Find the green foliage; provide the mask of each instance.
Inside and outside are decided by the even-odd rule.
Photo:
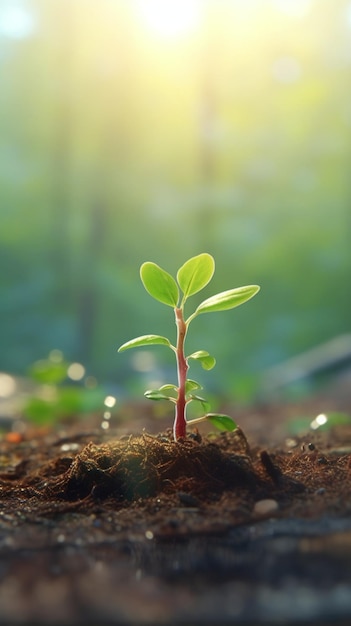
[[[174,401],[174,400],[171,396],[164,393],[162,393],[161,388],[160,389],[152,390],[148,390],[144,393],[145,397],[149,399],[158,401],[161,400],[167,400]],[[168,384],[167,387],[168,389]]]
[[[120,352],[131,348],[138,347],[153,345],[162,345],[171,346],[170,341],[165,337],[157,335],[144,335],[131,340],[122,345],[119,349]]]
[[[216,364],[216,359],[207,352],[208,351],[203,350],[199,350],[191,354],[186,358],[191,359],[201,362],[200,363],[204,370],[211,370]]]
[[[185,388],[186,393],[196,390],[201,389],[202,387],[199,383],[191,379],[187,379],[186,381]]]
[[[34,394],[29,397],[24,408],[24,415],[32,422],[38,426],[42,426],[52,424],[72,418],[76,419],[77,417],[101,410],[105,394],[101,389],[89,389],[82,387],[76,387],[65,385],[57,388],[53,388],[52,392],[48,398],[44,398],[39,395]],[[41,393],[39,389],[37,393]]]
[[[259,291],[259,287],[255,285],[252,286],[242,287],[236,289],[225,291],[209,298],[202,302],[197,308],[195,312],[191,317],[192,320],[197,315],[201,313],[223,311],[234,308],[244,303],[250,299]]]
[[[189,367],[189,360],[198,361],[205,370],[211,370],[216,364],[215,358],[205,350],[199,350],[187,356],[184,352],[184,343],[190,322],[200,313],[223,311],[234,308],[244,303],[254,296],[260,290],[256,284],[226,291],[217,294],[203,301],[186,321],[184,317],[184,306],[187,299],[201,290],[208,284],[214,274],[215,264],[213,257],[207,253],[203,253],[191,258],[183,264],[177,273],[177,280],[153,262],[144,262],[140,269],[141,280],[147,292],[158,301],[174,308],[177,330],[177,342],[175,347],[166,337],[158,335],[144,335],[128,341],[119,347],[119,352],[132,348],[160,344],[168,347],[175,352],[177,361],[178,385],[170,384],[164,384],[158,389],[147,390],[144,395],[149,399],[158,401],[163,400],[169,400],[176,405],[176,411],[174,427],[174,436],[176,440],[185,436],[186,426],[189,422],[186,418],[186,406],[191,402],[200,403],[206,413],[202,417],[190,420],[192,424],[207,420],[213,425],[221,430],[233,430],[236,426],[233,420],[228,416],[222,414],[208,413],[210,406],[206,399],[193,392],[202,388],[200,384],[192,379],[187,378],[187,371]],[[183,294],[179,305],[180,291]]]
[[[179,293],[177,285],[172,276],[166,272],[156,264],[151,262],[145,262],[140,269],[140,275],[144,286],[150,295],[160,302],[172,307],[176,307],[179,299]]]
[[[236,426],[235,422],[231,418],[226,415],[222,414],[208,413],[207,418],[211,424],[213,424],[217,428],[224,431],[231,431],[235,430]]]
[[[215,266],[214,260],[212,256],[206,253],[194,257],[187,261],[177,272],[177,281],[183,293],[183,303],[185,303],[186,298],[197,293],[199,291],[203,289],[209,282],[214,274]]]
[[[52,384],[54,385],[62,383],[66,378],[69,364],[61,359],[57,361],[49,358],[36,361],[30,367],[28,371],[29,376],[37,383],[46,384]]]
[[[30,366],[28,372],[29,377],[37,384],[37,388],[28,398],[24,407],[24,415],[36,425],[41,426],[70,418],[88,414],[102,409],[105,393],[101,388],[87,388],[83,385],[73,385],[68,383],[70,363],[64,360],[62,355],[55,355],[48,358],[37,361]]]

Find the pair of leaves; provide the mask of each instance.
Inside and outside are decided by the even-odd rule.
[[[234,431],[237,427],[235,421],[230,417],[226,415],[217,413],[206,413],[203,417],[188,421],[189,425],[205,421],[209,421],[213,426],[222,431]],[[176,399],[172,396],[167,394],[166,392],[177,392],[177,386],[170,384],[166,384],[159,388],[160,389],[146,391],[144,395],[149,399],[158,401],[161,400],[168,400],[175,403]],[[199,396],[188,392],[188,402],[192,401],[196,401],[200,403],[205,411],[209,409],[209,404],[206,400]],[[202,388],[199,384],[189,379],[187,382],[187,391]]]
[[[156,264],[152,262],[147,262],[143,263],[140,269],[140,275],[144,286],[148,293],[157,300],[165,304],[174,308],[178,306],[179,298],[179,286],[183,293],[183,304],[188,297],[195,294],[206,286],[213,276],[215,265],[213,257],[207,253],[203,253],[188,260],[177,272],[177,283],[171,275]]]
[[[176,349],[167,338],[159,335],[150,334],[137,337],[123,344],[119,347],[118,352],[122,352],[128,349],[139,347],[154,345],[164,345],[176,351]],[[192,359],[198,361],[205,370],[211,370],[215,366],[216,362],[215,358],[206,351],[204,350],[199,350],[189,355],[186,359]]]
[[[148,399],[157,400],[169,400],[175,403],[178,393],[178,387],[173,384],[163,384],[160,388],[156,389],[147,390],[144,394]],[[197,400],[203,403],[207,403],[204,399],[194,395],[190,392],[201,389],[202,387],[198,382],[191,379],[187,379],[185,383],[185,394],[188,401]]]
[[[179,302],[179,286],[183,293],[182,307],[188,297],[195,294],[206,286],[212,278],[215,268],[215,263],[213,257],[207,253],[203,253],[188,260],[177,272],[177,283],[173,277],[153,262],[145,262],[140,269],[140,274],[144,287],[152,297],[164,304],[176,308]],[[215,295],[203,301],[188,319],[187,324],[199,314],[209,312],[229,310],[242,304],[254,296],[260,290],[256,284],[225,291]]]

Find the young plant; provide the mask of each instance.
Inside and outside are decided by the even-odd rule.
[[[203,349],[186,356],[184,347],[186,337],[190,323],[199,315],[204,313],[228,310],[237,307],[250,299],[259,291],[260,287],[256,285],[245,286],[219,293],[203,301],[186,320],[184,316],[184,307],[187,299],[200,291],[210,282],[215,270],[215,263],[211,254],[203,253],[187,260],[177,272],[176,280],[168,273],[152,261],[141,264],[140,275],[143,284],[147,292],[158,301],[174,309],[177,337],[176,345],[172,345],[168,338],[152,334],[140,336],[129,341],[120,346],[119,352],[132,348],[154,345],[165,345],[175,353],[177,365],[177,374],[178,384],[164,384],[159,389],[147,390],[144,395],[148,398],[154,400],[168,400],[175,404],[174,440],[185,438],[187,422],[193,424],[208,420],[215,426],[222,430],[234,430],[237,426],[230,416],[214,413],[206,413],[204,416],[187,421],[186,414],[186,408],[189,403],[194,401],[200,403],[206,412],[209,407],[208,402],[196,393],[203,387],[197,382],[187,377],[190,360],[198,361],[205,370],[211,370],[216,364],[215,358]]]

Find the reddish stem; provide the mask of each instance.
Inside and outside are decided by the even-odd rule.
[[[182,308],[175,308],[175,316],[177,328],[177,342],[176,351],[178,380],[178,392],[175,415],[174,428],[174,439],[177,440],[186,437],[186,418],[185,414],[186,404],[186,389],[185,389],[188,365],[184,352],[184,343],[187,330],[187,326],[184,320]]]

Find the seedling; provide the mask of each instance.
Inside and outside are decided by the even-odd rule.
[[[235,422],[227,415],[215,413],[207,413],[200,417],[187,421],[186,414],[187,405],[194,401],[200,403],[206,412],[209,408],[209,403],[197,393],[202,387],[198,382],[187,377],[190,360],[198,361],[205,370],[211,370],[216,364],[216,359],[205,350],[199,350],[185,357],[184,345],[190,323],[199,315],[204,313],[228,310],[236,307],[251,299],[261,288],[255,284],[225,291],[217,294],[203,301],[186,320],[184,316],[184,307],[187,299],[200,291],[210,282],[215,270],[215,263],[211,254],[203,253],[187,260],[177,272],[176,280],[168,273],[152,261],[141,264],[140,273],[141,280],[147,292],[158,301],[174,309],[177,332],[177,338],[176,345],[172,345],[169,339],[163,336],[151,334],[138,337],[131,340],[120,346],[119,352],[132,348],[154,345],[163,345],[169,348],[175,353],[177,365],[177,374],[178,384],[164,384],[160,388],[147,390],[144,395],[148,398],[154,400],[167,400],[175,404],[174,440],[185,438],[187,422],[193,424],[208,420],[218,429],[233,431],[236,427]]]

